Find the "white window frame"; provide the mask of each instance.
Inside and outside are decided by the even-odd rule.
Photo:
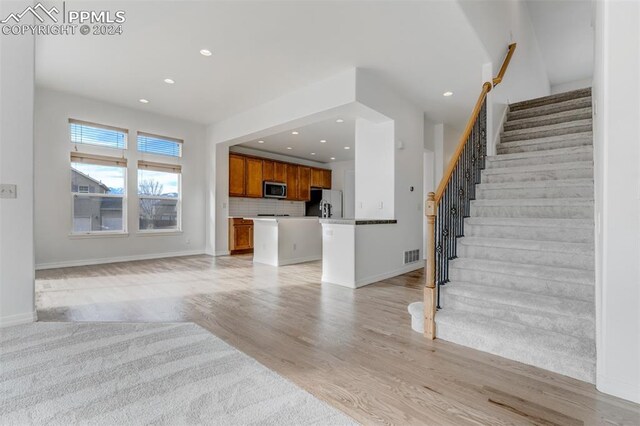
[[[128,129],[91,122],[69,118],[68,121],[69,137],[69,141],[77,148],[78,146],[87,147],[96,147],[102,149],[122,151],[128,150],[129,146],[129,131]],[[71,124],[73,124],[118,132],[123,133],[124,135],[124,147],[114,147],[106,145],[97,144],[91,143],[84,143],[74,142],[71,137]]]
[[[89,189],[90,189],[88,185],[78,185],[78,189],[77,193],[89,193]],[[86,190],[81,190],[84,188],[86,188]]]
[[[127,192],[128,172],[127,167],[122,167],[124,170],[124,190],[123,194],[112,194],[90,193],[70,192],[70,220],[69,227],[70,231],[69,236],[74,237],[88,236],[92,237],[109,236],[117,236],[128,235],[128,212],[127,203],[128,201]],[[88,198],[93,197],[116,198],[122,198],[122,209],[123,229],[116,231],[98,231],[78,232],[74,231],[74,201],[76,197],[83,197]],[[74,161],[69,161],[69,182],[71,182],[73,178],[73,173],[71,165]]]
[[[167,197],[148,195],[140,195],[138,191],[138,183],[139,173],[136,173],[136,191],[138,199],[136,220],[137,226],[137,232],[140,234],[171,234],[182,233],[182,171],[176,173],[178,181],[178,197]],[[177,213],[177,223],[175,229],[140,229],[140,199],[166,200],[177,201],[176,209]],[[137,172],[143,170],[138,167]]]

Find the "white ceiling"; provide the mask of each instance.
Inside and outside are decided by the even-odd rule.
[[[371,69],[424,109],[431,119],[462,126],[480,89],[481,64],[487,60],[484,50],[457,4],[452,1],[384,1],[372,2],[350,1],[216,1],[212,2],[146,1],[131,2],[73,1],[74,9],[125,10],[127,19],[122,36],[39,36],[36,47],[37,85],[123,105],[207,124],[218,121],[349,68],[358,67]],[[205,47],[214,53],[211,57],[200,56],[199,51]],[[175,85],[164,84],[164,78],[174,78]],[[444,98],[442,92],[454,91],[454,97]],[[137,101],[144,97],[151,102],[144,105]],[[60,2],[44,1],[46,5]]]
[[[262,138],[263,144],[256,140],[237,145],[254,149],[313,161],[326,163],[334,161],[354,160],[355,156],[355,118],[342,116],[314,123],[300,128],[292,129],[300,134],[293,136],[292,131],[288,131]],[[335,122],[337,118],[344,119],[342,123]],[[327,141],[322,144],[321,140]],[[336,160],[331,160],[332,156]],[[345,147],[349,147],[348,151]]]
[[[527,0],[527,4],[536,36],[547,71],[550,84],[553,85],[590,78],[593,74],[594,46],[594,35],[592,26],[593,0]]]

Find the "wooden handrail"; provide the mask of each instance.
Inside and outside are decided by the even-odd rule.
[[[499,71],[497,76],[492,81],[494,87],[500,84],[505,74],[507,69],[516,47],[516,43],[513,43],[508,46],[508,50],[507,54]]]
[[[452,175],[479,116],[482,110],[487,94],[502,81],[512,57],[516,47],[516,42],[508,45],[508,52],[496,77],[490,82],[485,82],[468,122],[440,183],[435,193],[430,192],[425,203],[425,213],[427,220],[426,236],[427,240],[427,257],[425,277],[424,300],[424,336],[430,339],[436,339],[435,315],[437,308],[436,300],[437,296],[435,261],[435,224],[438,205],[443,196]]]
[[[488,94],[492,87],[491,82],[484,82],[481,93],[475,105],[471,116],[466,126],[461,138],[455,151],[453,154],[441,181],[435,193],[435,201],[437,206],[443,194],[447,184],[453,172],[461,154],[474,126],[483,104],[487,94]]]

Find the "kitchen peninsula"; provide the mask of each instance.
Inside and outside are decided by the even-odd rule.
[[[276,266],[280,266],[322,259],[322,228],[317,217],[284,217],[274,216],[264,217],[257,217],[243,218],[253,221],[253,244],[254,253],[253,262]]]

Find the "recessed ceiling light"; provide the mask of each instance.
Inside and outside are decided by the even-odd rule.
[[[145,104],[149,103],[149,100],[143,98],[138,100],[140,101],[138,102]]]
[[[317,154],[314,152],[313,152],[309,154],[312,155],[312,156]]]
[[[300,133],[297,131],[292,131],[292,133],[291,131],[292,135],[297,135]]]
[[[264,140],[259,140],[258,142],[259,144],[263,144],[264,142]]]
[[[349,150],[351,148],[349,146],[345,146],[344,148],[345,150]]]
[[[323,139],[319,141],[321,142],[319,143],[326,143],[327,141]]]
[[[290,147],[287,147],[287,150],[291,150],[294,148]]]
[[[209,50],[205,49],[201,49],[200,52],[201,55],[206,56],[207,56],[207,57],[212,55],[212,52]]]
[[[334,157],[329,158],[332,160],[333,160],[337,159]]]
[[[443,94],[444,97],[449,97],[453,95],[453,92],[449,91],[445,92]]]
[[[174,80],[170,78],[166,78],[165,80],[164,78],[164,82],[168,84],[174,84],[175,82]]]
[[[341,123],[345,121],[344,120],[340,118],[339,117],[336,121],[337,123]]]

